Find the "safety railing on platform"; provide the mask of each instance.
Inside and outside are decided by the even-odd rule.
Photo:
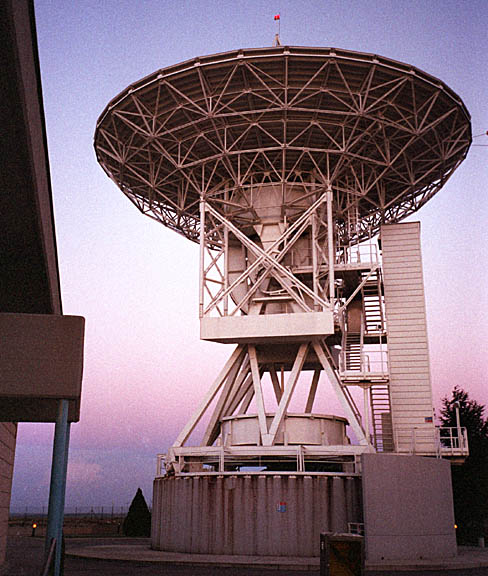
[[[205,475],[279,474],[332,474],[357,474],[359,469],[360,455],[367,450],[367,446],[352,445],[321,447],[314,450],[315,446],[296,445],[298,446],[278,446],[274,454],[259,454],[257,446],[254,454],[243,454],[238,450],[226,449],[221,446],[208,447],[202,452],[196,447],[194,453],[190,454],[186,451],[182,455],[177,448],[169,455],[157,454],[157,462],[156,477],[162,477],[169,473],[175,473],[180,476]]]
[[[469,449],[467,431],[465,427],[438,427],[436,430],[436,438],[438,450],[440,456],[469,456]]]
[[[469,448],[466,427],[446,427],[420,426],[411,428],[397,429],[395,432],[395,444],[400,452],[407,451],[412,454],[430,454],[435,453],[439,458],[446,457],[461,457],[466,458],[469,454]]]
[[[354,534],[363,536],[364,534],[364,523],[352,522],[348,522],[348,533],[350,534]]]
[[[343,255],[344,263],[354,264],[369,263],[379,263],[379,253],[377,244],[374,240],[369,241],[344,247]]]
[[[372,374],[388,376],[388,358],[386,350],[379,350],[377,351],[369,352],[366,354],[361,352],[358,356],[359,362],[358,366],[351,369],[348,365],[347,351],[344,351],[339,354],[339,371],[341,374],[352,374],[357,373],[363,375]]]

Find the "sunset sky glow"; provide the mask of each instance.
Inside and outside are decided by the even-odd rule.
[[[96,121],[108,102],[128,85],[158,69],[201,55],[271,45],[278,26],[273,15],[280,14],[282,44],[336,47],[377,54],[413,65],[443,81],[462,98],[472,117],[473,135],[488,131],[488,38],[488,3],[484,0],[378,1],[340,0],[215,1],[118,0],[69,2],[62,0],[35,0],[35,5],[64,313],[86,316],[85,365],[80,423],[72,426],[66,506],[94,506],[127,505],[139,485],[150,502],[157,453],[166,452],[231,352],[232,346],[200,342],[198,319],[198,246],[150,219],[142,216],[107,177],[94,158],[93,139]],[[488,135],[476,138],[468,156],[442,190],[410,220],[421,220],[432,380],[435,406],[458,383],[476,399],[488,405],[488,316],[487,231]],[[53,431],[53,425],[20,424],[12,494],[13,510],[47,506]]]

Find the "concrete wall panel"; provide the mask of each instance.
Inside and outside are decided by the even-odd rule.
[[[366,555],[367,561],[377,563],[404,560],[447,558],[456,555],[456,544],[450,466],[448,461],[438,459],[387,454],[366,454],[362,456],[363,472],[363,491]]]
[[[0,313],[0,396],[14,397],[67,398],[80,398],[83,361],[84,318],[74,316]]]

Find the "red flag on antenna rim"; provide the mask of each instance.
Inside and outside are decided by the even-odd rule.
[[[276,14],[274,17],[275,22],[276,20],[280,20],[280,14]]]

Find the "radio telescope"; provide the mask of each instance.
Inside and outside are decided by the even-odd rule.
[[[418,222],[399,223],[419,209],[441,188],[467,154],[471,141],[470,117],[461,99],[439,80],[414,67],[379,56],[337,49],[277,46],[272,48],[241,50],[198,58],[160,70],[127,88],[110,102],[98,120],[95,137],[96,157],[107,174],[140,211],[200,245],[200,338],[233,345],[230,356],[195,412],[159,465],[154,487],[152,543],[155,548],[200,553],[314,555],[319,530],[345,531],[363,522],[361,455],[378,454],[465,457],[468,448],[462,430],[449,430],[447,439],[434,427]],[[313,408],[326,405],[332,393],[342,408],[341,416]],[[304,399],[297,398],[298,383],[308,385]]]

